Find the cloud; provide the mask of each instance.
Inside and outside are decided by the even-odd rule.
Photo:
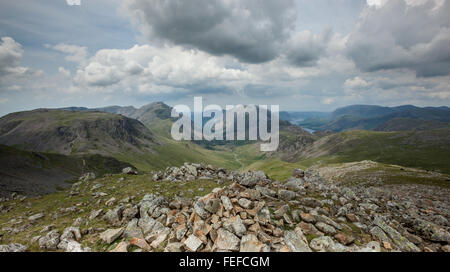
[[[87,48],[82,46],[67,44],[61,43],[53,46],[49,45],[46,45],[47,48],[50,48],[68,55],[65,58],[67,61],[76,63],[82,65],[86,63],[87,59]]]
[[[369,1],[373,3],[377,2],[376,8],[369,6],[363,13],[354,32],[349,37],[347,45],[348,55],[355,63],[358,68],[365,72],[405,68],[415,71],[418,77],[428,77],[450,75],[450,27],[450,1],[417,1],[391,0],[389,1]]]
[[[344,84],[345,84],[346,87],[352,89],[364,88],[369,86],[370,84],[364,80],[357,76],[358,77],[356,77],[352,79],[347,79]]]
[[[17,42],[11,37],[2,37],[0,40],[0,93],[15,91],[19,91],[27,87],[43,74],[42,70],[37,70],[21,65],[22,60],[24,51],[23,53],[22,45]]]
[[[70,70],[66,69],[63,67],[59,67],[58,70],[59,73],[66,77],[70,77],[71,75],[71,74]]]
[[[15,39],[5,38],[0,41],[0,97],[10,100],[0,108],[4,112],[28,107],[83,105],[133,104],[137,106],[150,101],[160,100],[170,103],[191,103],[193,95],[201,95],[211,104],[237,103],[252,104],[280,104],[284,110],[331,110],[336,107],[351,104],[400,104],[437,105],[450,103],[449,46],[449,3],[441,0],[369,0],[365,6],[366,0],[323,0],[261,1],[213,0],[209,1],[191,0],[124,0],[118,14],[114,14],[110,0],[102,0],[96,4],[84,1],[80,8],[68,8],[64,1],[57,6],[50,0],[24,6],[21,0],[9,2],[0,13],[5,20],[1,21],[3,31]],[[128,25],[130,17],[141,32],[135,34]],[[46,71],[37,77],[39,72],[30,67],[38,67]],[[55,18],[66,24],[54,25]],[[14,18],[28,18],[26,22]],[[41,46],[50,42],[46,49]]]
[[[81,0],[66,0],[66,3],[71,6],[80,6],[81,4]]]
[[[27,72],[28,68],[20,66],[20,61],[21,63],[23,53],[22,46],[13,39],[9,37],[2,37],[0,45],[0,77],[4,77],[10,75],[21,75]]]
[[[253,0],[244,1],[230,0],[192,0],[188,1],[170,0],[165,1],[155,0],[125,0],[123,7],[126,12],[139,26],[142,32],[152,41],[156,39],[174,44],[196,48],[216,56],[229,55],[247,63],[262,63],[275,59],[279,53],[279,47],[288,37],[289,32],[294,27],[296,12],[294,0],[263,1]]]
[[[314,34],[309,31],[305,31],[297,32],[292,35],[287,43],[287,57],[290,63],[301,67],[308,66],[312,66],[316,65],[318,60],[325,52],[331,39],[332,35],[331,28],[328,28],[319,34]]]
[[[434,2],[436,5],[436,7],[440,7],[445,1],[446,0],[404,0],[406,4],[413,6],[417,6],[425,4],[428,2]],[[367,5],[377,7],[375,8],[380,8],[384,6],[388,1],[389,0],[367,0]]]
[[[106,49],[100,50],[83,66],[76,70],[74,83],[82,89],[86,87],[100,87],[107,88],[122,87],[133,91],[156,93],[156,92],[167,93],[172,89],[174,92],[194,86],[199,89],[222,84],[231,85],[243,80],[248,80],[251,76],[247,72],[238,69],[225,67],[224,59],[218,58],[197,50],[186,50],[179,46],[165,47],[154,47],[149,45],[135,46],[128,49]]]

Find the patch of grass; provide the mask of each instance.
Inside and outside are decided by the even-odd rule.
[[[310,234],[306,235],[306,238],[308,242],[309,244],[313,239],[318,238],[321,236],[314,234]]]
[[[359,228],[354,224],[350,222],[347,223],[347,224],[351,229],[353,234],[359,234],[361,233],[361,229]]]
[[[347,131],[325,137],[316,142],[308,151],[308,157],[304,159],[298,158],[304,163],[322,161],[326,163],[340,163],[370,160],[382,163],[399,165],[418,168],[426,170],[440,171],[444,173],[450,174],[450,165],[448,162],[448,155],[450,151],[450,129],[436,129],[438,130],[424,131],[390,132],[358,131]]]
[[[324,172],[325,178],[331,179],[336,182],[349,186],[365,184],[370,185],[395,184],[415,184],[431,186],[437,186],[445,188],[450,188],[450,175],[426,171],[418,169],[372,162],[368,167],[363,167],[367,162],[360,162],[362,163],[332,164],[318,168],[318,172]],[[327,173],[331,173],[332,177],[327,177]],[[358,167],[362,165],[362,169]]]

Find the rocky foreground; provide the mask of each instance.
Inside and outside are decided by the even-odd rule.
[[[226,252],[230,251],[251,252],[370,252],[393,251],[415,252],[450,251],[449,190],[437,186],[409,185],[367,187],[359,186],[345,187],[327,182],[315,172],[294,169],[292,177],[286,182],[272,180],[260,171],[241,174],[214,167],[196,164],[186,164],[181,167],[173,167],[146,177],[146,182],[160,188],[167,184],[178,184],[181,189],[169,197],[159,193],[140,191],[144,195],[128,195],[120,200],[110,192],[124,183],[127,177],[111,176],[115,181],[107,193],[100,191],[106,187],[104,179],[96,179],[93,174],[85,175],[63,195],[69,199],[80,198],[80,202],[70,207],[59,208],[51,214],[44,212],[32,214],[25,209],[23,215],[1,224],[0,243],[2,238],[10,243],[0,246],[0,252],[18,251],[61,251],[72,252],[95,251],[126,252],[156,251],[175,252],[187,251],[196,252]],[[26,199],[15,196],[0,203],[0,214],[6,215],[16,207],[9,203],[22,203]],[[209,190],[194,187],[203,180],[213,181],[217,188]],[[64,227],[46,224],[45,218],[52,220],[63,218]],[[26,244],[10,240],[22,233],[28,233],[20,239],[28,239]],[[204,192],[203,196],[187,197],[193,190]],[[125,169],[124,176],[137,174],[131,169]],[[30,230],[41,229],[35,232]]]

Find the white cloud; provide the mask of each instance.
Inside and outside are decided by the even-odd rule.
[[[20,63],[22,59],[23,51],[22,46],[13,39],[9,37],[2,37],[0,45],[0,78],[10,75],[21,75],[25,74],[29,68],[20,66]]]
[[[75,6],[73,5],[80,6],[81,4],[81,0],[66,0],[66,3],[71,6]]]
[[[352,79],[347,79],[345,82],[345,86],[348,88],[354,89],[357,88],[364,88],[369,86],[370,84],[364,80],[357,76],[358,77],[356,77]]]
[[[43,72],[40,70],[35,70],[25,66],[21,65],[23,54],[24,53],[21,45],[12,38],[10,37],[2,37],[0,45],[0,93],[7,92],[12,92],[19,91],[24,89],[35,82],[35,80],[42,76]]]
[[[329,105],[333,103],[334,103],[335,99],[331,97],[327,97],[325,98],[324,98],[321,100],[322,104]]]
[[[293,1],[261,1],[214,0],[207,2],[197,0],[187,1],[125,0],[124,6],[145,37],[137,37],[141,45],[131,46],[128,42],[118,43],[117,39],[136,42],[132,39],[122,39],[122,34],[129,28],[118,30],[116,38],[101,36],[107,47],[96,52],[87,49],[102,48],[100,44],[81,39],[71,40],[55,34],[55,44],[46,46],[56,51],[39,54],[39,59],[33,58],[40,49],[33,48],[25,54],[20,44],[10,38],[3,38],[0,44],[0,96],[14,101],[13,93],[35,94],[39,101],[74,101],[78,97],[82,103],[130,103],[124,100],[145,103],[144,99],[155,100],[185,99],[189,101],[193,95],[210,96],[212,103],[276,103],[291,109],[327,109],[353,103],[418,103],[450,103],[449,55],[450,41],[449,1],[428,0],[370,0],[360,15],[358,25],[353,25],[361,8],[351,8],[354,20],[343,19],[344,28],[328,27],[323,17],[338,13],[327,4],[333,0],[320,0],[314,8],[321,4],[328,8],[318,20],[305,25],[305,19],[294,21],[295,17],[310,12],[307,5],[292,6]],[[24,55],[29,66],[38,67],[46,57],[56,59],[42,64],[47,73],[36,78],[38,72],[21,64]],[[346,0],[341,3],[344,11],[351,1]],[[327,22],[342,20],[337,16]]]
[[[104,49],[99,51],[88,61],[86,65],[81,67],[77,70],[74,80],[77,85],[81,87],[102,87],[107,88],[120,86],[144,92],[148,87],[152,90],[159,89],[164,93],[168,92],[168,86],[174,90],[183,86],[207,84],[216,81],[220,84],[225,82],[230,84],[252,77],[246,72],[238,69],[228,68],[224,67],[223,59],[215,57],[197,50],[186,50],[178,46],[158,48],[147,45],[139,46],[137,45],[129,49]]]
[[[432,2],[436,4],[436,8],[438,8],[446,1],[444,0],[404,0],[406,4],[407,4],[411,6],[417,6],[426,4],[428,2]],[[367,0],[367,4],[370,6],[373,6],[379,8],[383,7],[389,0]]]
[[[66,69],[63,67],[59,67],[58,69],[59,73],[66,77],[70,77],[71,75],[71,74],[70,70]]]
[[[82,46],[67,44],[61,43],[53,46],[49,45],[46,45],[47,48],[51,48],[57,51],[67,54],[65,58],[66,60],[70,62],[74,62],[78,64],[83,65],[86,63],[87,59],[87,48]]]

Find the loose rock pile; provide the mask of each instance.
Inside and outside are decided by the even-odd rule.
[[[441,190],[441,194],[431,193],[427,186],[414,188],[398,186],[376,187],[339,187],[329,183],[312,171],[293,170],[293,176],[285,183],[270,179],[262,172],[249,172],[242,174],[199,164],[186,164],[181,167],[172,167],[163,172],[155,173],[151,182],[195,182],[200,179],[232,182],[229,186],[219,187],[203,197],[192,199],[177,197],[170,199],[154,194],[146,194],[139,202],[129,199],[114,206],[103,214],[103,210],[92,210],[87,221],[102,217],[110,227],[106,229],[80,229],[85,219],[80,218],[60,234],[57,230],[48,229],[44,235],[35,238],[42,250],[61,250],[74,252],[91,251],[79,243],[83,235],[94,234],[109,251],[117,252],[136,251],[195,252],[225,252],[229,251],[252,252],[300,252],[323,251],[331,252],[428,251],[450,251],[448,190]],[[0,251],[22,251],[27,248],[16,245],[0,246]],[[34,215],[34,220],[39,220],[39,215]]]
[[[179,182],[199,180],[203,179],[208,180],[217,179],[219,184],[221,181],[232,180],[241,176],[236,172],[230,172],[225,169],[221,168],[217,169],[210,165],[196,164],[192,164],[186,163],[181,167],[168,167],[165,171],[161,171],[157,172],[153,175],[153,180],[157,181],[160,180],[174,182]]]

